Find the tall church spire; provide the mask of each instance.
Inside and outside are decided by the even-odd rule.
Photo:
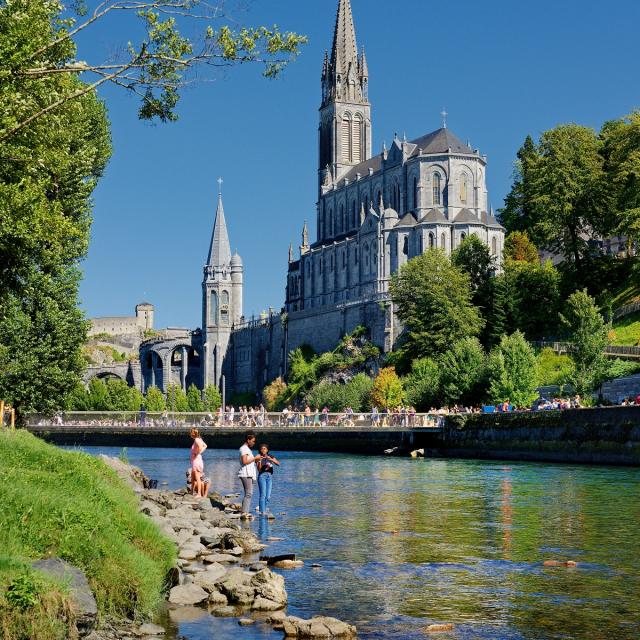
[[[350,3],[350,0],[339,0],[338,10],[336,20],[331,57],[331,64],[337,73],[341,73],[346,74],[349,70],[349,65],[357,65],[358,59],[355,33]]]
[[[221,193],[219,192],[217,208],[209,253],[207,261],[207,265],[212,266],[221,266],[229,264],[231,260],[231,252]]]

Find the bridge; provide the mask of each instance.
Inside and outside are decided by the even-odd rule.
[[[342,413],[321,414],[306,416],[302,412],[250,414],[243,415],[191,413],[99,412],[66,412],[50,416],[31,414],[27,416],[25,428],[34,434],[56,444],[76,446],[112,446],[189,447],[191,443],[190,430],[195,427],[211,448],[239,448],[246,430],[256,431],[259,441],[267,441],[273,449],[286,450],[299,449],[325,451],[377,453],[398,447],[404,449],[423,447],[431,442],[436,443],[443,430],[443,416],[430,414],[380,414],[377,418],[369,413],[348,414]]]

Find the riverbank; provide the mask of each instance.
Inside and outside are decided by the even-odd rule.
[[[137,496],[104,463],[86,454],[60,450],[25,432],[2,430],[0,434],[0,615],[3,639],[55,640],[75,636],[76,614],[66,579],[34,568],[32,562],[47,558],[61,558],[82,571],[94,597],[94,616],[139,619],[150,616],[160,603],[167,573],[175,565],[177,557],[175,546],[149,519],[139,512]]]
[[[0,529],[0,622],[3,640],[50,640],[84,637],[94,640],[117,640],[134,636],[155,637],[165,634],[163,627],[143,622],[155,614],[166,595],[170,613],[194,606],[205,607],[212,615],[245,617],[244,624],[267,623],[291,637],[349,637],[355,636],[355,628],[332,618],[313,617],[311,621],[284,615],[287,598],[283,577],[270,569],[257,555],[267,546],[260,543],[249,527],[240,527],[238,506],[215,493],[211,499],[196,499],[184,489],[174,491],[150,489],[143,474],[124,460],[59,450],[22,431],[0,433],[0,511],[3,525]]]

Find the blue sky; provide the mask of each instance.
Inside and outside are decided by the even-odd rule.
[[[188,89],[180,102],[178,123],[154,126],[137,120],[137,100],[116,89],[103,90],[112,125],[114,154],[96,191],[91,246],[85,263],[81,297],[87,316],[132,315],[135,304],[145,298],[156,306],[156,326],[200,327],[202,267],[206,259],[215,210],[218,176],[224,176],[223,195],[232,248],[237,248],[245,264],[244,314],[282,306],[289,241],[298,246],[303,222],[307,218],[314,239],[317,159],[317,121],[323,52],[331,46],[337,0],[254,0],[237,16],[243,24],[272,24],[309,35],[301,56],[276,81],[262,78],[258,67],[239,68]],[[487,176],[490,199],[495,209],[500,207],[510,186],[514,156],[524,137],[569,121],[595,127],[640,107],[640,83],[637,48],[640,1],[620,0],[605,4],[591,0],[502,0],[439,2],[431,0],[352,0],[358,46],[366,46],[370,78],[374,154],[398,132],[411,139],[440,127],[440,112],[445,105],[450,129],[489,156]],[[102,24],[80,41],[79,58],[95,60],[132,36],[116,21]]]

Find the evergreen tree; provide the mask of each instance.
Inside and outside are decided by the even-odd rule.
[[[531,196],[532,188],[530,176],[531,170],[539,157],[539,152],[531,136],[527,135],[526,139],[518,151],[513,174],[513,185],[505,200],[505,207],[498,212],[502,223],[508,232],[521,231],[528,229],[532,219]]]
[[[513,313],[511,300],[508,295],[508,284],[505,274],[499,274],[492,281],[490,300],[486,309],[487,323],[484,329],[482,337],[482,343],[489,349],[498,344],[502,338],[502,336],[508,332],[512,323]]]
[[[433,249],[408,261],[391,277],[390,292],[400,320],[406,325],[400,349],[407,360],[438,355],[447,350],[453,342],[461,338],[478,335],[484,324],[479,312],[473,304],[469,276],[453,265],[442,249]]]
[[[507,401],[519,408],[529,408],[537,396],[537,360],[533,349],[519,330],[511,335],[503,337],[499,345],[489,354],[488,366],[489,394],[493,402],[503,402]]]
[[[186,396],[187,398],[188,412],[202,412],[205,410],[205,406],[201,396],[201,393],[194,383],[188,387]]]
[[[165,397],[162,393],[159,388],[155,386],[152,386],[147,389],[144,405],[148,412],[163,412],[166,408],[166,404]]]
[[[606,374],[607,364],[604,352],[608,342],[608,335],[610,327],[599,312],[594,300],[585,290],[574,293],[568,298],[565,311],[561,316],[561,320],[569,333],[569,339],[571,346],[570,355],[573,361],[573,369],[570,379],[577,393],[584,395],[591,393],[602,381]]]

